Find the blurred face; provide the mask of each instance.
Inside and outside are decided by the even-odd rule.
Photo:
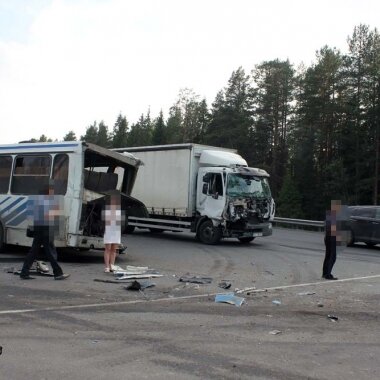
[[[331,211],[335,212],[336,213],[340,211],[341,209],[341,201],[339,200],[334,200],[332,201],[331,202]]]
[[[118,196],[111,196],[110,203],[110,205],[114,208],[120,207],[120,200]]]

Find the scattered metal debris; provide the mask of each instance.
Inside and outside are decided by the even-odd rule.
[[[125,274],[129,275],[138,274],[153,273],[157,273],[157,271],[151,270],[147,267],[139,267],[127,265],[125,269],[119,266],[115,265],[111,267],[112,268],[115,275],[118,274]]]
[[[219,283],[218,286],[219,287],[225,289],[229,289],[231,287],[231,283],[229,282],[223,281]]]
[[[278,330],[273,330],[268,333],[272,335],[277,335],[282,333],[282,331]]]
[[[208,277],[192,276],[188,275],[184,275],[179,278],[179,282],[187,282],[199,284],[209,284],[212,282],[212,278]]]
[[[102,279],[95,278],[94,281],[97,282],[109,283],[120,284],[122,281],[118,280]],[[122,282],[124,283],[128,283],[132,281],[130,280],[126,281],[124,281]]]
[[[156,286],[156,284],[149,281],[142,281],[140,282],[135,280],[129,285],[125,287],[125,289],[130,290],[137,291]]]
[[[139,274],[131,275],[123,274],[117,275],[116,280],[119,281],[135,279],[143,279],[154,278],[163,277],[163,275],[150,273],[145,273],[147,274]]]
[[[46,273],[50,272],[50,268],[48,266],[44,261],[38,261],[40,260],[36,261],[36,271],[39,272]]]
[[[273,300],[272,303],[276,305],[281,305],[281,301],[279,300]]]
[[[337,322],[339,318],[337,316],[331,315],[329,315],[331,314],[327,315],[327,318],[331,320],[329,321],[336,322]]]
[[[298,293],[299,296],[312,295],[316,294],[317,293],[310,291],[306,291],[308,292],[302,292]]]
[[[235,293],[239,294],[251,291],[256,290],[256,287],[245,287],[247,288],[240,289],[236,288],[235,291]]]
[[[245,300],[244,298],[235,296],[234,293],[225,293],[223,294],[217,294],[215,297],[215,302],[218,303],[226,303],[234,305],[238,307],[240,307],[244,302],[245,304]]]

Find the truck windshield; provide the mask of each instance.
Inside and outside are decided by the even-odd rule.
[[[270,187],[268,181],[266,177],[250,176],[239,174],[229,174],[227,182],[227,195],[235,197],[240,197],[238,196],[261,198],[267,198],[271,197]]]

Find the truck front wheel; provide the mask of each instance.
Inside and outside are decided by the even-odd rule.
[[[207,220],[201,224],[198,231],[197,236],[202,243],[212,245],[218,244],[222,237],[222,231],[220,226],[216,227],[213,224],[211,220]]]

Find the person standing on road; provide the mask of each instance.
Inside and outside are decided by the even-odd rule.
[[[33,232],[33,242],[30,250],[26,257],[20,274],[20,278],[25,280],[34,279],[29,273],[30,269],[38,254],[42,245],[46,258],[50,261],[53,271],[55,280],[63,280],[70,276],[68,274],[64,274],[60,266],[57,261],[57,252],[54,243],[54,234],[59,231],[59,222],[61,213],[61,209],[58,197],[54,196],[54,183],[49,181],[48,190],[49,195],[40,195],[29,198],[28,207],[29,218],[32,218]],[[46,194],[46,190],[42,193]]]
[[[120,193],[112,193],[109,197],[105,210],[103,212],[103,219],[105,223],[104,242],[105,248],[104,255],[104,259],[105,267],[104,272],[107,273],[114,271],[116,269],[115,264],[117,250],[121,243],[121,227],[122,215],[120,197]]]
[[[322,278],[329,280],[337,280],[337,277],[332,276],[332,270],[335,263],[336,259],[337,246],[341,246],[345,243],[343,227],[344,215],[344,210],[341,204],[341,200],[331,200],[331,208],[326,212],[325,229],[325,258],[323,264],[323,271]]]

